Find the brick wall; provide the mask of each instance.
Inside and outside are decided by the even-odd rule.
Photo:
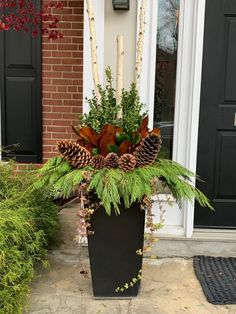
[[[71,131],[71,125],[82,110],[83,92],[83,4],[84,0],[74,0],[70,1],[62,1],[64,5],[63,10],[58,10],[57,12],[60,18],[59,26],[65,38],[51,41],[43,37],[42,46],[42,65],[43,117],[43,163],[49,158],[57,154],[56,145],[57,141],[63,139],[76,139],[75,135]]]

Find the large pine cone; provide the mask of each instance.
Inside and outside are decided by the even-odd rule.
[[[137,162],[136,163],[136,167],[141,167],[149,165],[153,163],[156,159],[157,155],[160,150],[162,142],[161,137],[155,133],[151,133],[146,136],[142,141],[140,145],[135,149],[134,154],[136,158]]]
[[[117,154],[112,152],[112,153],[107,154],[106,158],[105,159],[105,167],[110,168],[116,168],[118,167],[118,163],[119,157]]]
[[[136,159],[134,155],[127,153],[125,154],[123,154],[119,159],[118,164],[120,169],[123,169],[121,170],[128,172],[126,171],[131,171],[135,168],[136,164]]]
[[[105,157],[101,155],[96,155],[92,157],[91,162],[91,166],[96,169],[100,169],[104,167],[105,161]]]
[[[62,141],[58,142],[58,147],[59,151],[62,155],[73,167],[78,168],[82,168],[90,164],[91,159],[91,155],[89,151],[88,151],[83,147],[76,143],[65,141]]]

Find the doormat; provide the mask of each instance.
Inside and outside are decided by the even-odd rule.
[[[195,273],[202,287],[204,293],[207,299],[210,303],[218,305],[231,304],[236,304],[236,258],[210,257],[212,256],[194,256],[194,265]]]

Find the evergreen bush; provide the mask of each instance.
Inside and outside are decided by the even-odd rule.
[[[15,173],[13,163],[0,163],[0,314],[15,314],[22,313],[25,305],[27,295],[29,292],[29,284],[34,276],[34,262],[42,262],[44,266],[47,266],[46,255],[48,242],[58,226],[57,210],[54,204],[45,197],[47,191],[33,191],[29,189],[35,179],[35,171]]]

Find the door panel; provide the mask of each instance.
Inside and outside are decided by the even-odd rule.
[[[210,199],[215,210],[214,212],[201,208],[196,202],[195,207],[195,227],[218,228],[236,228],[236,127],[234,124],[236,109],[236,18],[236,1],[232,0],[206,0],[206,6],[205,27],[203,61],[199,131],[197,169],[197,173],[206,182],[198,182],[197,187],[203,191]]]
[[[0,71],[1,75],[0,86],[1,108],[1,122],[2,146],[7,147],[8,152],[3,153],[3,159],[14,158],[20,162],[41,162],[42,158],[41,144],[42,125],[41,120],[42,116],[41,109],[41,42],[40,35],[37,39],[31,37],[31,32],[27,33],[10,31],[4,32],[0,32]]]

